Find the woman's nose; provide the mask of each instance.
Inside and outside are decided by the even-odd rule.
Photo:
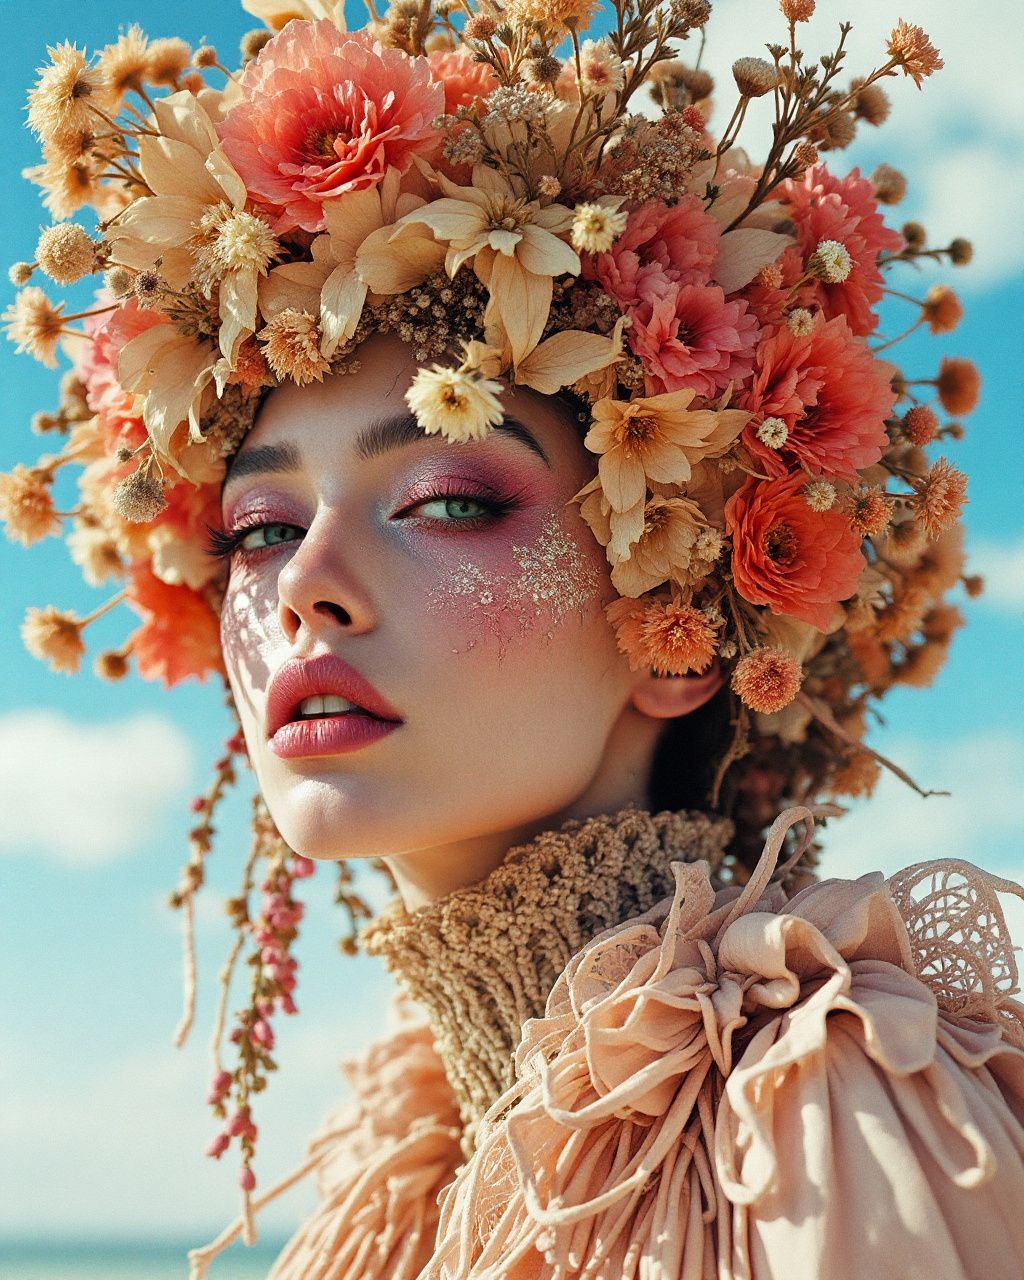
[[[283,631],[291,642],[296,642],[304,625],[314,637],[319,633],[328,635],[339,627],[347,634],[360,634],[372,629],[376,621],[372,601],[358,567],[360,560],[357,547],[352,537],[343,531],[336,513],[319,512],[278,576],[278,618]]]

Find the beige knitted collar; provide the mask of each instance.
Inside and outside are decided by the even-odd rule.
[[[502,863],[480,881],[409,912],[397,897],[359,931],[359,943],[368,954],[381,956],[400,984],[424,1007],[464,1124],[463,1147],[468,1159],[480,1117],[514,1079],[514,1055],[525,1019],[542,1016],[554,981],[576,950],[600,932],[646,911],[674,889],[670,861],[706,859],[714,872],[734,831],[730,820],[687,810],[651,812],[631,806],[610,814],[570,820],[508,850]]]

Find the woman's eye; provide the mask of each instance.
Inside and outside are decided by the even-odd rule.
[[[478,518],[482,514],[488,514],[490,509],[486,504],[467,496],[453,495],[455,496],[441,496],[421,502],[412,510],[421,511],[429,517],[443,519],[448,518],[457,520]]]
[[[291,539],[280,536],[283,531],[294,530],[298,527],[283,523],[269,523],[257,526],[241,538],[237,544],[238,548],[244,551],[250,551],[259,550],[266,546],[274,545]],[[261,537],[265,539],[262,543],[250,541]]]

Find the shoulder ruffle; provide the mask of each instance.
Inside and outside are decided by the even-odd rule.
[[[601,933],[571,959],[551,991],[543,1018],[529,1019],[515,1057],[516,1079],[481,1121],[476,1152],[442,1192],[436,1247],[419,1280],[769,1280],[853,1280],[890,1273],[898,1257],[901,1280],[1009,1280],[1024,1273],[1024,1010],[1017,1000],[1017,971],[997,891],[1024,896],[1021,887],[961,861],[921,862],[886,881],[880,872],[814,883],[787,900],[778,884],[769,885],[788,828],[806,819],[805,848],[813,825],[810,810],[796,807],[779,816],[749,884],[714,891],[707,863],[674,862],[675,892],[644,914]]]

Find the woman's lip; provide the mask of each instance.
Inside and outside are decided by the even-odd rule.
[[[294,758],[308,756],[323,756],[353,752],[371,744],[399,727],[403,722],[382,720],[369,716],[352,713],[340,714],[289,722],[279,728],[269,741],[269,748],[281,758]]]

